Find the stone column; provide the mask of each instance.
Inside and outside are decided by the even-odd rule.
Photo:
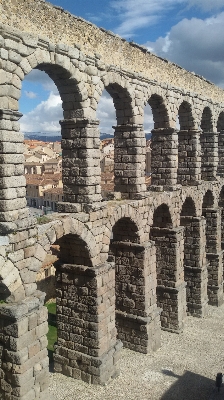
[[[220,306],[223,302],[223,252],[221,249],[221,208],[203,208],[203,215],[206,219],[206,247],[207,259],[210,263],[208,267],[208,291],[209,303],[216,306]]]
[[[93,204],[101,201],[101,191],[100,146],[99,121],[83,119],[77,119],[72,119],[60,121],[62,136],[62,155],[63,159],[62,164],[63,168],[62,171],[64,202],[62,203],[58,203],[58,212],[77,212],[82,211],[82,204]]]
[[[194,130],[188,131],[190,130],[182,130],[178,132],[178,175],[177,180],[178,184],[190,186],[188,185],[197,185],[201,179],[201,158],[200,154],[201,150],[200,143],[200,132]]]
[[[217,174],[222,177],[224,177],[224,130],[221,130],[219,134],[218,132],[218,163]]]
[[[156,250],[155,245],[151,242],[141,244],[136,244],[128,242],[112,242],[110,249],[114,259],[116,268],[116,322],[118,337],[122,342],[124,347],[143,353],[147,353],[153,350],[154,351],[160,347],[160,309],[158,309],[156,302]]]
[[[201,135],[201,179],[207,181],[216,180],[218,164],[218,135],[217,133],[203,132]]]
[[[120,192],[122,198],[132,199],[141,198],[142,194],[146,191],[145,179],[146,149],[146,142],[144,130],[142,125],[128,124],[124,125],[118,125],[114,127],[114,176],[115,192]]]
[[[57,314],[58,340],[56,348],[56,353],[54,357],[55,363],[55,371],[74,378],[83,380],[88,383],[103,384],[118,374],[118,367],[117,362],[120,356],[121,342],[116,338],[115,315],[115,270],[113,264],[106,263],[95,268],[85,267],[80,265],[62,264],[58,263],[56,266],[57,292]]]
[[[24,175],[24,146],[23,142],[24,138],[23,134],[19,132],[19,125],[18,121],[23,114],[9,110],[0,110],[0,234],[4,234],[31,226],[34,222],[34,220],[29,218],[29,211],[26,207],[26,181]]]
[[[207,313],[207,308],[208,298],[207,291],[208,275],[207,270],[209,265],[206,258],[206,236],[205,232],[206,228],[206,221],[204,217],[181,217],[180,224],[185,227],[184,234],[184,279],[187,284],[186,290],[187,302],[187,314],[199,317],[204,317]]]
[[[32,297],[34,298],[28,298],[19,304],[0,304],[0,354],[2,348],[2,354],[0,358],[0,398],[4,400],[13,399],[41,399],[43,400],[49,398],[48,388],[49,382],[49,362],[47,348],[47,339],[46,334],[48,330],[48,324],[47,319],[48,315],[47,308],[43,306],[43,302],[44,298]]]
[[[178,152],[178,138],[176,130],[169,128],[162,129],[152,129],[151,148],[151,159],[152,181],[152,186],[166,186],[170,187],[176,185],[177,181]]]
[[[162,308],[161,317],[161,325],[163,330],[166,330],[179,333],[183,330],[184,322],[186,315],[186,284],[184,281],[184,269],[183,265],[184,253],[184,228],[182,227],[172,229],[152,227],[151,230],[151,238],[155,243],[156,247],[157,273],[157,305]]]

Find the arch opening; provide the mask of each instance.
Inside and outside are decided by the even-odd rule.
[[[161,161],[161,165],[165,160],[165,155],[162,155],[163,151],[158,147],[161,145],[160,134],[159,132],[154,132],[150,133],[150,136],[146,135],[146,172],[145,170],[146,178],[146,186],[149,187],[153,181],[153,185],[157,182],[157,178],[160,174],[158,166],[158,161]],[[147,126],[149,130],[155,129],[163,129],[169,127],[169,118],[166,106],[162,97],[156,94],[152,94],[148,100],[145,106],[144,113],[144,120],[145,132]]]
[[[145,173],[146,185],[148,188],[151,184],[151,176],[152,170],[151,165],[152,147],[152,143],[151,139],[152,135],[151,130],[152,130],[154,126],[152,110],[149,104],[150,103],[147,103],[144,108],[144,129],[146,140],[146,166]]]
[[[89,286],[89,277],[87,271],[92,267],[92,263],[90,253],[87,245],[80,236],[73,234],[68,234],[63,236],[59,239],[51,246],[51,250],[43,262],[40,271],[38,272],[36,281],[38,289],[46,293],[46,302],[45,304],[48,309],[49,332],[48,333],[48,352],[51,370],[54,366],[55,371],[60,371],[66,375],[66,371],[62,367],[60,363],[60,355],[67,350],[75,349],[77,342],[75,333],[81,337],[89,337],[89,331],[86,327],[88,324],[88,316],[86,316],[88,309],[88,302],[91,300],[91,290]],[[71,360],[68,355],[66,364],[71,365]],[[82,321],[85,320],[85,327]],[[95,294],[92,293],[93,299]],[[57,342],[57,346],[53,345]],[[94,286],[92,290],[94,292]]]
[[[117,83],[111,83],[105,86],[105,90],[111,95],[114,104],[116,115],[117,124],[114,127],[114,190],[116,193],[115,198],[119,197],[124,198],[134,198],[139,195],[142,191],[145,191],[145,139],[142,125],[135,124],[135,117],[139,117],[138,112],[135,116],[133,105],[132,98],[128,90]],[[141,147],[141,152],[139,151]]]
[[[214,205],[214,197],[211,191],[209,189],[205,194],[203,198],[202,209],[202,210],[208,208],[212,208]]]
[[[155,211],[153,217],[153,227],[163,228],[167,228],[168,229],[173,227],[172,221],[170,213],[169,208],[166,204],[161,204]]]
[[[167,128],[169,128],[169,118],[166,106],[162,97],[156,94],[152,94],[148,101],[149,106],[150,105],[152,112],[154,124],[154,129]]]
[[[106,199],[111,196],[114,191],[114,135],[113,128],[116,124],[116,111],[114,107],[113,99],[109,93],[104,89],[101,96],[97,106],[96,115],[100,122],[99,126],[100,130],[100,137],[101,141],[100,148],[101,149],[100,156],[101,178],[101,188],[102,198]]]
[[[217,123],[217,131],[220,132],[224,130],[224,111],[222,111],[219,115]]]
[[[39,216],[57,211],[57,205],[59,201],[63,201],[62,165],[61,135],[60,130],[59,119],[63,118],[62,102],[61,97],[53,80],[44,72],[35,68],[30,74],[26,75],[22,84],[22,95],[20,101],[20,109],[24,114],[20,121],[21,125],[21,129],[25,137],[24,143],[25,147],[24,155],[25,157],[24,168],[26,180],[26,196],[27,204],[32,214]],[[40,103],[40,97],[44,99]]]
[[[203,132],[213,132],[212,114],[211,109],[209,107],[205,107],[202,114],[201,123],[201,128]]]
[[[193,128],[194,126],[194,119],[192,113],[192,108],[190,104],[186,101],[183,101],[180,106],[178,111],[178,115],[180,127],[180,131],[184,130],[188,130],[187,131]]]

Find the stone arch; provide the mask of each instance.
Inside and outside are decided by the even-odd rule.
[[[137,349],[143,353],[148,352],[147,334],[145,338],[146,340],[140,347],[140,342],[135,339],[139,337],[140,324],[136,321],[130,325],[133,315],[141,317],[145,316],[144,309],[147,307],[145,298],[143,301],[144,293],[146,271],[145,270],[145,246],[139,244],[140,240],[138,227],[130,217],[122,217],[117,220],[112,229],[113,233],[113,238],[111,241],[108,259],[109,262],[113,261],[115,264],[115,306],[117,337],[123,342],[123,346],[132,349]]]
[[[90,254],[89,249],[86,243],[79,235],[75,234],[66,234],[56,241],[55,244],[60,246],[59,257],[61,263],[70,264],[80,265],[84,266],[93,267],[93,265]]]
[[[127,242],[138,243],[140,242],[140,238],[138,232],[138,227],[134,222],[134,221],[127,217],[123,217],[117,221],[113,227],[112,232],[113,230],[113,240]]]
[[[198,131],[196,129],[197,126],[194,115],[192,105],[189,101],[183,100],[179,107],[178,113],[179,119],[180,130],[178,133],[178,162],[177,179],[177,183],[186,186],[191,186],[197,184],[201,179],[201,160],[200,156],[201,154],[200,139]]]
[[[67,217],[50,222],[48,224],[42,225],[37,226],[38,230],[38,237],[36,247],[35,258],[43,262],[46,256],[50,251],[50,247],[55,243],[59,243],[63,237],[67,236],[71,238],[71,234],[72,236],[78,238],[78,236],[81,244],[85,243],[86,249],[91,261],[91,266],[97,265],[100,261],[100,256],[97,251],[96,241],[94,236],[90,230],[80,221],[76,220],[71,217]]]
[[[114,209],[112,214],[109,218],[109,220],[105,228],[106,236],[110,238],[112,237],[114,225],[116,227],[119,222],[119,220],[126,221],[132,226],[133,231],[137,233],[135,234],[142,239],[143,226],[143,222],[141,217],[139,214],[137,209],[130,204],[130,205],[119,206]],[[105,234],[104,237],[105,239]]]
[[[117,74],[113,73],[109,73],[102,80],[105,90],[112,96],[115,108],[117,124],[114,128],[114,188],[115,192],[120,192],[122,198],[136,198],[138,192],[140,194],[146,191],[145,178],[145,147],[146,143],[143,125],[139,124],[139,115],[142,120],[141,110],[137,107],[135,107],[132,96],[132,91],[127,81]]]
[[[66,203],[84,203],[101,201],[100,172],[100,144],[98,122],[92,120],[93,115],[91,105],[90,89],[87,90],[86,77],[88,69],[84,73],[74,66],[72,62],[68,56],[56,53],[53,58],[51,53],[42,49],[36,49],[31,55],[23,59],[17,69],[22,71],[21,78],[35,68],[46,72],[56,85],[62,100],[62,104],[64,120],[60,121],[62,138],[62,167],[64,204],[61,205],[60,211],[68,212]],[[92,171],[88,166],[94,164],[96,173],[93,180]],[[95,151],[90,154],[89,145],[90,140]],[[70,150],[78,147],[80,151],[72,151],[72,155]],[[78,163],[78,174],[72,167],[77,167]],[[80,166],[80,157],[85,165]],[[79,135],[74,135],[74,131],[79,132]],[[91,131],[91,140],[89,137],[90,133]],[[15,74],[19,71],[15,71]],[[87,167],[87,173],[85,167]]]
[[[139,215],[138,210],[129,204],[121,207],[119,206],[113,209],[113,212],[109,215],[104,227],[102,240],[100,240],[100,256],[101,262],[105,262],[108,257],[108,253],[110,244],[113,237],[113,231],[114,227],[120,225],[119,220],[123,223],[127,222],[127,226],[131,226],[132,232],[130,238],[137,241],[134,243],[139,243],[138,238],[140,238],[142,243],[147,240],[145,232],[141,215]],[[126,229],[127,235],[128,233]],[[125,237],[122,238],[125,239]]]
[[[213,118],[211,108],[208,106],[206,106],[203,110],[203,111],[201,119],[201,128],[203,132],[213,132]]]
[[[7,259],[1,256],[0,257],[0,300],[6,301],[9,302],[15,302],[20,301],[24,299],[26,294],[25,293],[24,287],[19,271],[14,264],[9,258],[7,261]]]
[[[172,228],[173,225],[169,208],[166,204],[162,204],[156,208],[153,215],[153,227],[164,228]]]
[[[217,124],[217,131],[219,132],[224,131],[224,111],[221,111],[218,117]]]
[[[48,74],[48,75],[54,82],[57,87],[62,100],[62,107],[64,111],[64,118],[82,118],[86,116],[84,107],[82,106],[82,102],[88,100],[88,93],[82,79],[82,74],[71,62],[70,58],[65,55],[59,54],[56,53],[53,62],[50,52],[38,48],[29,56],[23,59],[17,69],[22,69],[24,77],[26,75],[34,69],[38,69]]]
[[[150,151],[151,171],[152,175],[151,180],[151,185],[161,185],[168,186],[176,183],[176,172],[177,165],[176,152],[177,142],[176,133],[173,127],[173,113],[168,102],[169,101],[167,93],[163,88],[154,86],[150,92],[144,103],[148,103],[151,108],[154,124],[154,129],[152,130]],[[164,165],[167,172],[164,175]]]
[[[180,218],[180,225],[184,227],[184,257],[183,261],[184,269],[184,280],[186,283],[186,294],[187,314],[200,317],[205,315],[207,303],[207,270],[206,263],[205,240],[205,223],[204,219],[200,217],[196,217],[196,208],[195,203],[191,197],[187,197],[182,206]]]
[[[183,100],[179,107],[178,112],[179,117],[180,131],[183,130],[187,130],[187,131],[192,129],[195,127],[195,123],[192,109],[192,105],[188,102],[189,101]]]
[[[97,92],[97,96],[96,101],[98,102],[104,88],[109,94],[112,97],[116,113],[117,125],[127,124],[128,123],[133,122],[134,112],[133,100],[132,95],[132,90],[126,79],[121,77],[120,75],[110,72],[102,78],[101,85]]]
[[[175,295],[172,288],[177,287],[183,279],[183,227],[173,229],[173,226],[168,206],[166,204],[162,204],[154,210],[153,223],[150,233],[151,240],[155,241],[156,250],[156,254],[157,296],[157,305],[162,309],[161,316],[161,324],[162,328],[176,330],[177,332],[182,329],[186,311],[186,303],[184,282],[181,283],[182,296],[182,301],[180,305],[177,294]],[[173,315],[171,303],[175,308],[176,311]],[[176,250],[176,245],[178,248],[178,253]]]
[[[213,114],[210,106],[204,107],[201,119],[201,126],[202,132],[200,136],[201,154],[201,176],[202,180],[214,180],[216,179],[218,163],[218,136],[215,131]]]
[[[211,208],[215,205],[214,204],[215,199],[213,194],[211,190],[207,190],[203,197],[202,209],[205,208]]]
[[[196,208],[194,200],[190,197],[187,197],[184,202],[182,206],[181,212],[181,216],[185,217],[188,216],[196,216]]]
[[[163,97],[157,94],[151,94],[150,99],[149,97],[148,103],[150,106],[152,110],[153,117],[154,123],[154,129],[164,128],[168,128],[170,126],[169,121],[169,117],[167,108],[164,100]]]

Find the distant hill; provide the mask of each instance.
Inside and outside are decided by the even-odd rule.
[[[100,133],[100,138],[101,140],[109,138],[111,138],[111,139],[115,136],[110,134],[104,133]]]
[[[29,133],[31,132],[25,132],[24,134],[24,138],[26,139],[33,140],[37,140],[45,142],[54,142],[61,141],[61,135],[59,131],[58,134],[58,135],[53,136],[52,133],[38,132]],[[100,133],[100,138],[101,140],[109,138],[114,138],[112,137],[114,136],[107,133]],[[146,138],[148,141],[151,137],[151,133],[146,133]]]
[[[24,138],[26,139],[33,140],[37,140],[45,142],[52,142],[61,141],[61,135],[59,131],[58,134],[58,135],[53,136],[51,132],[51,134],[39,132],[34,132],[32,133],[28,132],[24,132]]]

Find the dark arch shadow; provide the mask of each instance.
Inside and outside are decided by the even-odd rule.
[[[219,393],[218,390],[215,386],[215,376],[213,380],[208,378],[190,371],[185,371],[183,375],[178,375],[169,370],[165,370],[160,371],[165,375],[178,379],[172,385],[162,396],[159,400],[213,400],[220,399],[220,400],[224,398],[224,389],[222,386]]]

